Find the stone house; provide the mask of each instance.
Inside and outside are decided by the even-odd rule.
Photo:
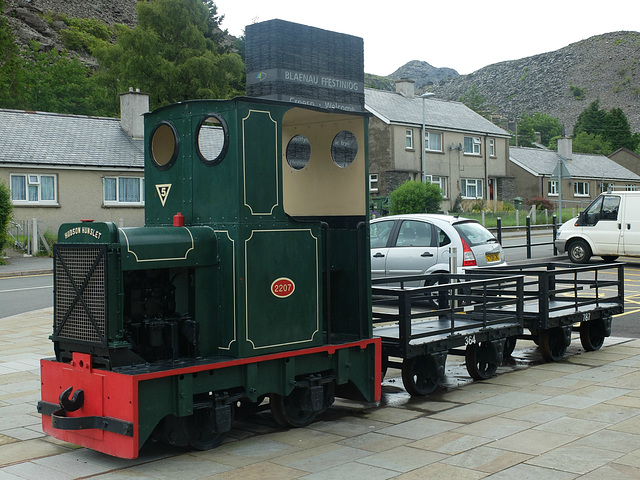
[[[609,158],[603,155],[572,153],[572,138],[560,138],[558,142],[558,151],[535,148],[511,147],[509,153],[509,173],[515,180],[515,191],[525,200],[534,197],[543,197],[557,204],[562,190],[563,208],[583,209],[601,192],[616,189],[635,190],[640,188],[640,176]],[[558,171],[562,172],[560,186]]]
[[[374,196],[386,196],[406,180],[425,180],[439,185],[443,192],[445,199],[442,204],[442,210],[450,210],[459,194],[465,200],[484,203],[489,208],[497,201],[513,199],[513,181],[507,171],[510,134],[459,102],[445,101],[430,97],[415,96],[413,80],[401,80],[396,83],[396,92],[369,89],[365,89],[365,107],[372,115],[369,124],[370,194]],[[424,140],[424,153],[421,145]]]
[[[121,95],[121,119],[0,109],[0,180],[10,187],[15,221],[37,220],[40,230],[55,233],[62,223],[90,219],[114,222],[120,226],[140,226],[144,224],[144,125],[143,114],[149,110],[149,95],[131,91]]]

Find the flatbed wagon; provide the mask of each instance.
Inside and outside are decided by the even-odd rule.
[[[572,331],[579,331],[581,343],[586,351],[597,351],[603,344],[605,337],[610,336],[612,316],[624,312],[624,265],[619,263],[580,266],[568,263],[539,263],[482,269],[483,273],[498,275],[524,275],[523,307],[524,327],[530,331],[508,339],[505,346],[505,354],[512,354],[518,338],[531,339],[540,346],[542,356],[545,361],[557,361],[563,357],[571,341]]]
[[[377,279],[372,281],[373,306],[372,311],[374,337],[381,337],[383,370],[390,366],[400,368],[406,390],[412,395],[426,395],[434,391],[444,375],[447,354],[464,355],[468,372],[473,379],[486,379],[493,375],[502,361],[505,341],[510,338],[521,335],[523,331],[524,313],[522,298],[524,294],[524,277],[520,275],[504,276],[473,274],[435,274],[429,275]],[[418,287],[407,287],[406,283],[415,284],[416,280],[430,286]]]

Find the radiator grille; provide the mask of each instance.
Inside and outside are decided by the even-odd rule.
[[[106,345],[107,341],[106,329],[107,307],[107,298],[106,283],[107,276],[106,245],[55,245],[54,256],[54,329],[53,340],[64,340],[95,344]]]

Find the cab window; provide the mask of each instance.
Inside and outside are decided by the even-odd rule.
[[[620,202],[620,197],[616,196],[605,196],[603,200],[602,211],[602,220],[617,220]]]
[[[595,225],[601,220],[617,220],[620,202],[620,197],[612,195],[603,195],[595,200],[584,212],[584,222],[588,225]]]

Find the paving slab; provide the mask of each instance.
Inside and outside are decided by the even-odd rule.
[[[640,340],[608,339],[601,351],[584,353],[575,337],[566,357],[561,361],[544,365],[534,344],[519,340],[515,359],[501,366],[496,377],[472,383],[459,359],[451,360],[445,382],[429,397],[412,398],[404,391],[399,370],[390,369],[384,383],[381,405],[365,405],[340,400],[309,426],[301,429],[279,429],[267,411],[238,419],[224,444],[214,450],[200,452],[155,445],[145,445],[138,460],[120,460],[44,436],[35,406],[39,398],[39,359],[53,354],[49,336],[52,310],[46,309],[0,320],[0,435],[0,480],[52,480],[86,477],[103,480],[146,479],[326,479],[365,478],[369,480],[394,478],[408,480],[428,478],[469,479],[613,479],[640,479]]]

